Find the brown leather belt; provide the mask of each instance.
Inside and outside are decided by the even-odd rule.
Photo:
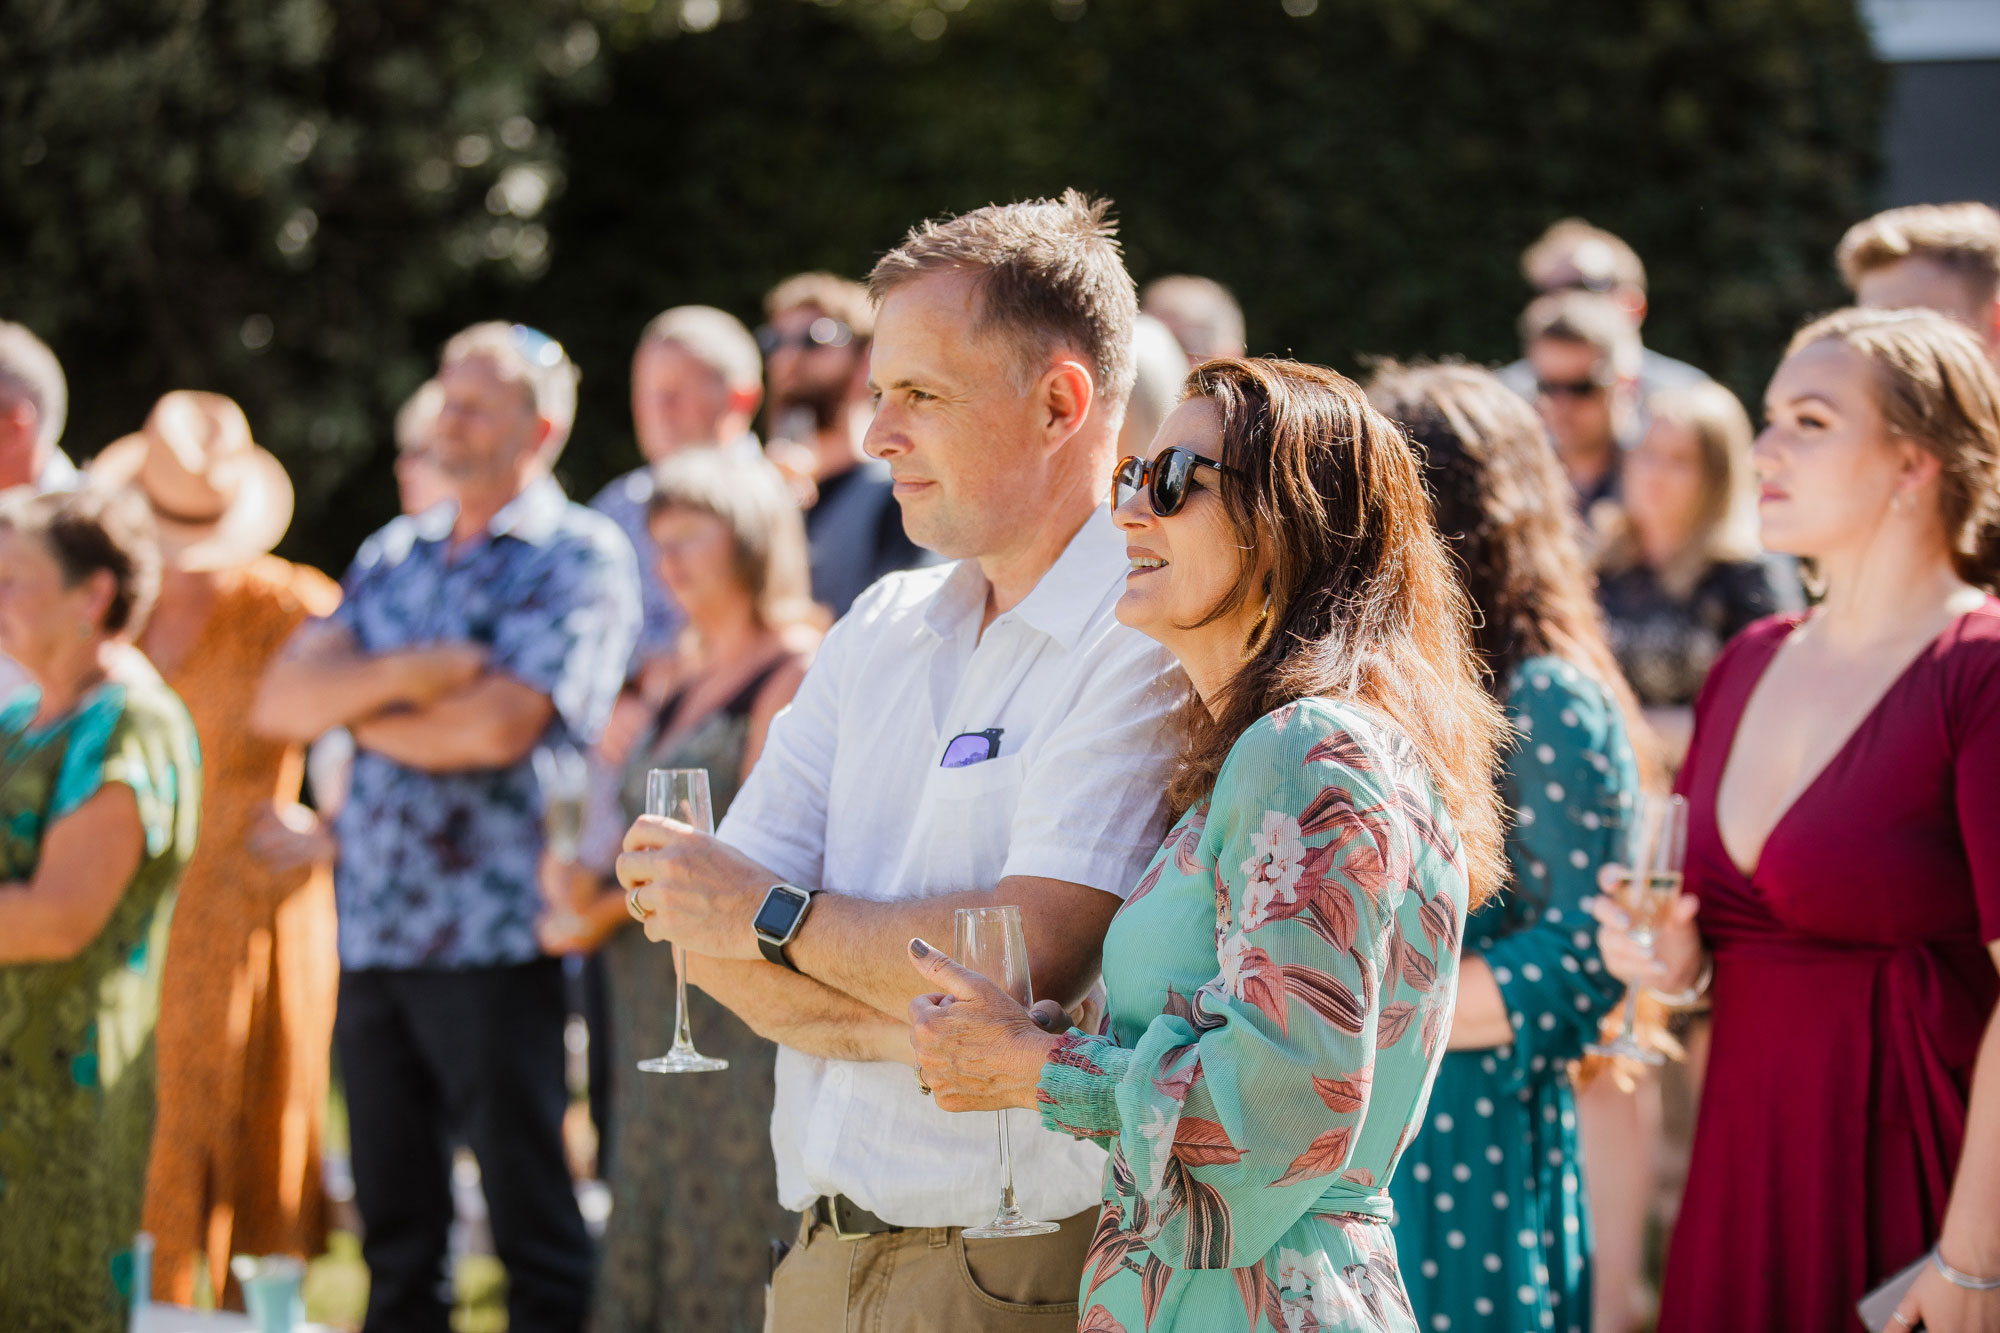
[[[866,1236],[900,1231],[905,1229],[887,1222],[842,1195],[819,1197],[807,1212],[807,1217],[813,1222],[828,1225],[838,1239],[849,1240]]]

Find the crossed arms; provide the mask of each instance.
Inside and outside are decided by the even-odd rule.
[[[348,726],[358,746],[420,771],[443,773],[511,766],[529,754],[554,714],[549,697],[490,668],[484,648],[452,642],[370,655],[362,651],[347,627],[332,621],[311,621],[302,626],[264,675],[248,720],[252,731],[273,740],[308,742],[336,726]]]

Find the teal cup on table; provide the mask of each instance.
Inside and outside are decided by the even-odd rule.
[[[292,1333],[305,1322],[302,1287],[305,1270],[304,1262],[289,1256],[258,1257],[239,1255],[231,1261],[231,1271],[243,1293],[246,1310],[259,1333]]]

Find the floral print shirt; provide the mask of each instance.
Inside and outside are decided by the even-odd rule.
[[[365,542],[344,580],[344,600],[333,617],[369,655],[440,642],[472,642],[490,649],[489,667],[549,696],[556,710],[547,740],[586,747],[595,739],[623,682],[640,615],[635,561],[630,544],[609,519],[567,501],[553,479],[532,484],[496,515],[487,532],[453,552],[449,535],[455,514],[450,503],[395,520]],[[336,823],[340,852],[336,877],[341,962],[348,969],[460,968],[521,963],[540,956],[533,928],[540,903],[535,874],[541,849],[540,798],[530,757],[505,768],[429,774],[363,749],[355,757],[350,796]]]
[[[1109,930],[1103,956],[1108,1002],[1104,1033],[1066,1035],[1045,1065],[1037,1097],[1048,1126],[1106,1140],[1110,1151],[1099,1230],[1084,1272],[1083,1328],[1414,1328],[1389,1233],[1387,1184],[1422,1116],[1452,1017],[1469,886],[1458,837],[1413,745],[1367,708],[1314,697],[1278,709],[1255,724],[1233,747],[1208,801],[1183,816]]]

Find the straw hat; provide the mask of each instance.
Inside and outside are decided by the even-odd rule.
[[[133,485],[146,497],[156,521],[163,558],[171,565],[189,571],[215,570],[240,564],[271,550],[287,530],[293,512],[294,492],[284,468],[273,455],[256,445],[243,412],[231,398],[208,392],[178,390],[165,394],[152,409],[142,430],[107,445],[88,466],[91,479],[115,486]]]

